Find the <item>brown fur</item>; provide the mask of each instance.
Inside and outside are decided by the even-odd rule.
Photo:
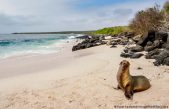
[[[148,79],[146,77],[139,75],[141,76],[131,76],[129,71],[130,63],[128,61],[124,60],[122,61],[121,61],[119,69],[117,75],[118,86],[117,89],[119,89],[123,90],[125,95],[127,99],[132,99],[134,92],[137,92],[147,90],[151,86]]]

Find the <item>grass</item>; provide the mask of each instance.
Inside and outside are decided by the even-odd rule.
[[[114,35],[124,32],[129,31],[129,30],[128,26],[117,26],[115,27],[104,28],[96,31],[95,30],[94,34],[109,35]]]

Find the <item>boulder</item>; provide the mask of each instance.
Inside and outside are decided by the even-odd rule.
[[[137,35],[132,38],[133,41],[137,43],[138,41],[139,43],[139,41],[143,35],[141,34]]]
[[[138,45],[134,46],[136,47],[132,47],[130,48],[132,52],[140,52],[144,50],[142,46]]]
[[[125,58],[129,58],[134,54],[128,53],[124,53],[123,51],[120,55],[121,57]]]
[[[148,52],[154,50],[156,48],[153,46],[146,46],[145,45],[144,50]]]
[[[161,51],[162,50],[156,49],[155,50],[148,52],[145,56],[146,59],[154,59],[156,55],[159,55]]]
[[[169,33],[163,32],[156,32],[155,36],[155,40],[162,40],[163,42],[167,42],[168,34]]]
[[[125,58],[129,58],[135,53],[131,51],[129,47],[128,49],[127,46],[123,51],[120,56]]]
[[[148,32],[146,32],[146,34],[145,32],[140,40],[139,38],[139,41],[137,43],[138,45],[145,46],[148,41]]]
[[[161,44],[160,40],[155,40],[153,44],[151,46],[150,41],[146,43],[148,44],[144,47],[145,52],[146,51],[148,51],[148,52],[153,50],[157,48],[161,48]]]
[[[155,56],[155,60],[154,64],[155,66],[164,65],[164,63],[163,63],[165,58],[169,57],[169,51],[167,50],[163,50],[159,55]]]
[[[150,41],[148,41],[146,46],[152,46],[154,44]]]
[[[128,52],[128,53],[123,52],[119,55],[124,58],[129,58],[134,59],[139,58],[144,55],[141,53]]]
[[[169,57],[168,57],[164,59],[163,64],[164,65],[165,65],[169,66]]]
[[[86,47],[85,44],[81,43],[78,44],[72,47],[72,51],[81,50],[79,49],[84,49]]]
[[[130,58],[134,59],[142,57],[144,54],[140,53],[134,53]]]
[[[145,32],[143,36],[137,43],[139,45],[144,46],[142,47],[146,46],[146,45],[148,41],[152,41],[152,43],[155,39],[155,33],[157,32],[153,31],[147,31],[149,32]]]

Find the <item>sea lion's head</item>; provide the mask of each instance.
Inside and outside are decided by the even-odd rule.
[[[124,71],[125,70],[128,68],[129,68],[130,64],[127,60],[124,60],[120,62],[120,65]]]

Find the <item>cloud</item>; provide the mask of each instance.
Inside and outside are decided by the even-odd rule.
[[[134,15],[138,10],[146,8],[152,6],[156,3],[158,3],[158,1],[161,5],[166,0],[141,0],[143,1],[137,0],[126,0],[126,2],[122,2],[111,4],[104,4],[104,6],[99,5],[95,6],[91,4],[86,9],[84,6],[80,7],[76,5],[78,4],[82,4],[86,1],[82,0],[28,0],[0,0],[0,33],[23,32],[27,32],[38,31],[36,32],[45,31],[55,31],[78,30],[94,30],[105,27],[109,26],[122,25],[127,25],[129,21],[133,18]],[[97,3],[96,0],[95,0],[91,3]]]

